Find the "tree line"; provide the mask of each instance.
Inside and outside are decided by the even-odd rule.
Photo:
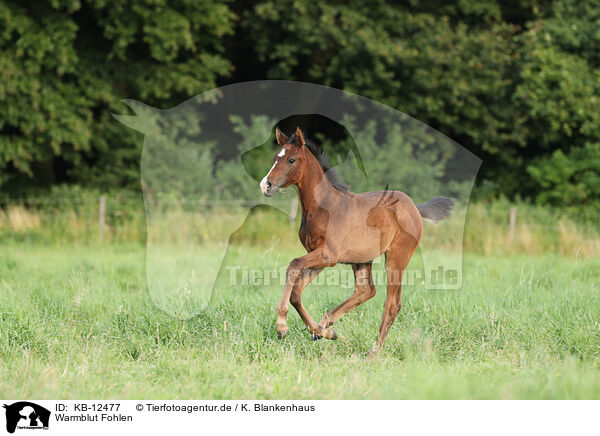
[[[596,205],[600,204],[600,0],[510,1],[485,0],[400,2],[377,0],[314,2],[306,0],[254,1],[79,0],[21,1],[0,1],[0,190],[7,195],[25,194],[64,184],[103,189],[122,188],[139,189],[139,161],[143,138],[114,119],[112,113],[127,113],[121,98],[132,98],[166,109],[209,89],[246,80],[279,79],[313,82],[346,90],[383,102],[434,127],[484,159],[478,182],[478,195],[516,197],[558,206]]]

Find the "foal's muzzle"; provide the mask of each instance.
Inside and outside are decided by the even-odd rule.
[[[260,186],[261,190],[265,196],[270,197],[274,194],[279,191],[280,187],[279,186],[275,186],[269,181],[265,178],[261,181]]]

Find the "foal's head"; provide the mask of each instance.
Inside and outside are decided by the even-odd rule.
[[[273,158],[274,163],[271,169],[260,183],[260,188],[264,195],[270,197],[280,189],[298,183],[303,174],[303,170],[306,159],[306,152],[305,141],[301,130],[298,126],[292,141],[276,127],[276,132],[277,142],[282,148]]]

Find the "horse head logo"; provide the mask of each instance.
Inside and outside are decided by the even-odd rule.
[[[17,427],[34,428],[32,429],[41,428],[47,429],[49,426],[49,420],[51,412],[45,408],[34,403],[25,401],[21,401],[8,405],[2,405],[6,410],[6,428],[9,433],[14,433]]]
[[[244,261],[242,252],[233,250],[230,240],[249,218],[249,212],[255,208],[272,207],[288,215],[295,192],[286,191],[275,196],[265,197],[259,185],[273,164],[277,126],[299,114],[315,114],[341,126],[347,131],[347,137],[328,153],[330,168],[335,167],[342,181],[350,184],[354,192],[391,188],[408,192],[417,201],[440,195],[456,198],[453,229],[443,232],[444,246],[452,255],[440,257],[431,239],[424,238],[421,242],[424,270],[423,280],[429,288],[457,288],[461,286],[463,226],[470,192],[481,162],[477,157],[442,134],[405,114],[363,97],[320,85],[282,81],[257,81],[226,86],[200,95],[168,110],[160,110],[135,101],[124,101],[136,114],[114,116],[122,123],[145,134],[140,169],[147,223],[147,283],[151,298],[158,307],[180,318],[188,318],[201,312],[221,290],[234,288],[230,283],[218,286],[219,278],[227,279],[227,263],[234,258],[238,265]],[[452,281],[435,282],[433,271],[455,271]],[[264,258],[275,267],[284,265],[272,253]],[[372,167],[377,160],[379,167]]]

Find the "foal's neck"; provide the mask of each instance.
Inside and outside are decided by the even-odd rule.
[[[302,208],[304,213],[308,213],[322,205],[324,200],[329,196],[338,192],[330,182],[316,157],[312,153],[308,152],[305,166],[302,177],[297,184]]]

